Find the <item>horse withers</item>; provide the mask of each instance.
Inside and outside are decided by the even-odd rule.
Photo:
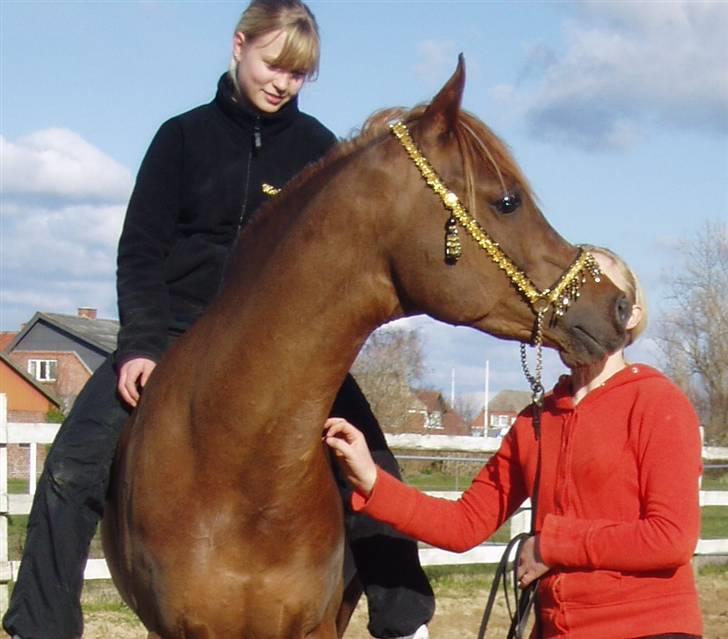
[[[335,623],[342,599],[344,536],[341,504],[320,432],[340,385],[367,336],[379,325],[396,318],[423,313],[454,325],[466,325],[505,339],[529,340],[539,316],[544,344],[560,349],[571,362],[590,362],[619,346],[624,339],[624,297],[610,281],[586,276],[584,257],[551,228],[536,205],[529,186],[504,145],[481,121],[460,109],[465,73],[461,59],[456,72],[430,104],[407,112],[390,110],[372,118],[359,137],[342,145],[290,183],[242,234],[224,291],[193,328],[174,345],[156,369],[121,439],[103,529],[107,559],[117,587],[153,636],[169,639],[334,639],[344,630]],[[401,120],[410,140],[408,148],[389,126],[394,116]],[[554,289],[570,304],[567,312],[548,301]],[[438,183],[453,191],[437,192]],[[436,177],[423,174],[425,164]]]

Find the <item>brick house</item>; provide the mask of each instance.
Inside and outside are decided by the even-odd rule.
[[[21,329],[6,349],[6,354],[16,367],[25,372],[52,395],[60,400],[62,411],[67,412],[85,383],[96,369],[115,348],[119,326],[116,320],[96,319],[96,309],[80,308],[76,316],[52,313],[37,313]]]
[[[417,391],[415,395],[409,412],[412,417],[409,421],[410,425],[406,432],[425,434],[458,435],[470,435],[470,428],[463,418],[455,411],[451,409],[440,392],[436,391]]]
[[[5,394],[7,399],[7,422],[15,422],[38,423],[46,422],[49,411],[61,409],[61,402],[49,390],[15,365],[7,355],[0,351],[0,393]],[[29,451],[27,445],[9,444],[8,449],[8,475],[13,478],[20,477],[27,477],[29,460]],[[38,449],[38,466],[42,465],[46,451]]]
[[[8,421],[15,422],[45,422],[49,411],[60,408],[61,402],[47,389],[14,364],[6,354],[0,352],[0,393],[7,395]]]
[[[10,345],[17,335],[17,332],[10,332],[2,331],[0,334],[0,352],[4,353],[9,345]]]
[[[471,424],[472,433],[477,436],[499,437],[505,434],[513,423],[520,412],[531,403],[531,394],[525,391],[503,390],[496,394],[488,403],[488,427],[486,433],[484,427],[485,411],[481,411]]]

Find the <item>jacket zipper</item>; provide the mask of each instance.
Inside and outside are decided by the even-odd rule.
[[[244,223],[248,205],[251,171],[251,167],[255,150],[256,153],[262,146],[262,138],[260,122],[260,116],[256,116],[254,121],[252,146],[249,148],[248,157],[244,187],[243,201],[241,209],[238,227],[238,233]]]

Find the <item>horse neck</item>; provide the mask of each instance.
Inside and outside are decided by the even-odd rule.
[[[215,310],[209,332],[221,329],[224,336],[216,355],[228,370],[241,370],[250,384],[254,384],[257,404],[265,407],[259,420],[261,427],[270,428],[277,423],[289,425],[291,419],[322,424],[340,384],[364,341],[372,330],[398,313],[398,302],[388,273],[386,256],[380,251],[370,213],[353,204],[345,187],[323,179],[309,187],[316,193],[290,221],[285,229],[275,228],[287,217],[286,205],[267,212],[261,224],[249,229],[239,249],[241,257],[232,265],[243,269],[235,274]],[[252,255],[254,269],[245,259],[248,248]],[[251,401],[246,394],[237,401]]]

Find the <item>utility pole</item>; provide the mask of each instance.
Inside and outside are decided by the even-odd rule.
[[[455,371],[454,366],[451,370],[451,384],[450,403],[450,407],[454,409],[455,401]]]
[[[484,421],[483,425],[484,429],[484,436],[487,436],[488,430],[488,417],[489,413],[488,409],[489,399],[489,360],[486,360],[485,367],[485,376],[484,399]]]

